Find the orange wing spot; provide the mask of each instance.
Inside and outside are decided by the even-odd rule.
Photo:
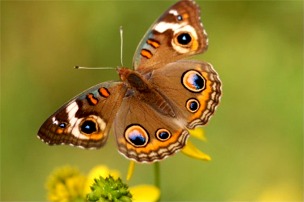
[[[101,87],[100,89],[99,87],[99,91],[98,89],[100,96],[101,94],[101,96],[106,98],[110,96],[110,92],[108,91],[109,90],[103,87]]]
[[[152,47],[157,48],[161,45],[160,44],[158,41],[151,39],[149,39],[145,42],[148,42],[146,43],[152,46]]]
[[[182,15],[183,19],[188,19],[189,17],[190,16],[186,13]]]
[[[141,54],[142,56],[147,58],[148,59],[149,59],[153,56],[151,52],[149,50],[143,49],[142,48]]]
[[[104,134],[101,132],[97,133],[94,133],[89,135],[85,135],[90,138],[88,139],[95,140],[102,140],[100,139],[104,138]]]
[[[57,128],[56,131],[57,134],[63,134],[64,130],[65,129],[59,128]]]
[[[94,97],[94,95],[90,93],[89,95],[88,93],[86,97],[88,101],[91,105],[95,105],[98,104],[98,99]]]
[[[195,51],[199,48],[199,44],[197,40],[194,40],[191,46],[191,51]]]

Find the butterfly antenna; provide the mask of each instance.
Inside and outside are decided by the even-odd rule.
[[[120,59],[121,65],[123,68],[123,28],[124,27],[120,26]]]
[[[75,69],[100,69],[107,70],[109,69],[112,70],[117,68],[111,67],[90,67],[78,66],[74,66]]]
[[[120,26],[120,57],[121,67],[123,67],[123,28],[124,27]],[[103,70],[112,69],[116,69],[118,68],[110,67],[90,67],[78,66],[74,66],[75,69],[105,69]]]

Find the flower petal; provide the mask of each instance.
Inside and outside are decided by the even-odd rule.
[[[130,162],[127,175],[126,180],[129,181],[133,175],[135,166],[135,162],[134,161],[130,161]]]
[[[204,131],[202,127],[200,127],[190,130],[189,131],[189,132],[191,136],[196,138],[202,141],[206,142],[207,140],[205,136]]]
[[[150,185],[146,185],[142,184],[144,185],[140,185],[134,186],[129,188],[131,193],[133,196],[133,202],[155,202],[159,200],[160,196],[160,191],[157,187]]]
[[[204,153],[198,149],[188,140],[186,145],[185,146],[181,151],[185,154],[193,158],[199,159],[200,160],[204,160],[208,161],[211,160],[211,157],[208,155]]]

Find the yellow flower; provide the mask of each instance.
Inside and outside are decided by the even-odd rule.
[[[159,200],[160,196],[160,192],[159,188],[156,187],[151,185],[139,185],[131,187],[130,186],[130,191],[133,197],[133,202],[155,202]]]
[[[66,202],[79,201],[83,201],[84,185],[86,178],[84,175],[82,175],[78,169],[68,166],[64,166],[66,167],[59,168],[53,171],[48,178],[46,186],[47,186],[48,194],[48,200],[54,202]]]
[[[188,140],[186,145],[185,146],[182,150],[182,152],[188,156],[189,156],[196,159],[209,161],[210,159],[211,161],[211,157],[198,149]],[[191,136],[196,138],[202,141],[206,141],[206,136],[205,138],[204,132],[202,128],[195,128],[197,129],[189,130]]]

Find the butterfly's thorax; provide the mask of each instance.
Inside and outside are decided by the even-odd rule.
[[[145,102],[162,114],[167,115],[173,117],[176,115],[173,109],[166,99],[152,86],[151,85],[145,76],[144,76],[138,72],[127,68],[119,68],[118,71],[120,77],[123,82],[125,82],[129,90],[126,95],[131,95]]]

